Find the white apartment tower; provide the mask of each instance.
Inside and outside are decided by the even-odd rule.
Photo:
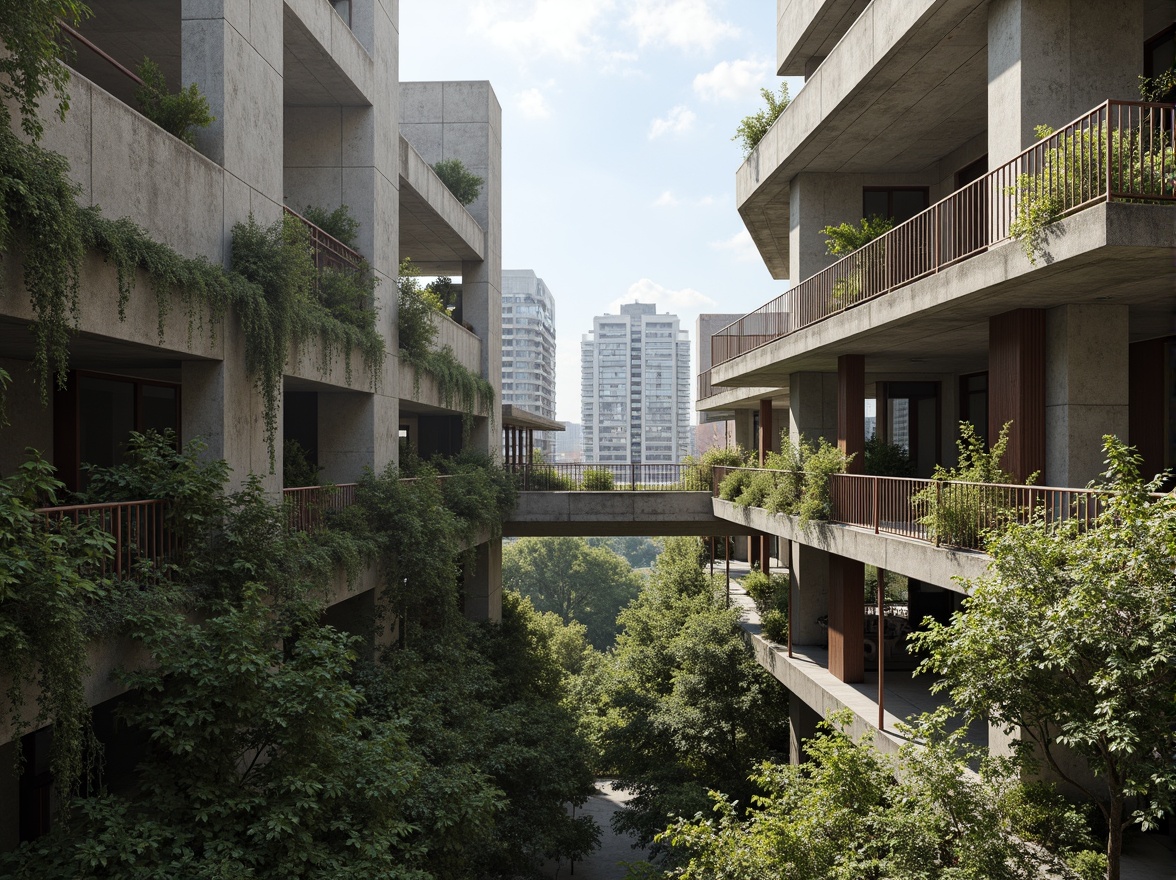
[[[548,287],[532,270],[503,270],[502,327],[502,403],[519,407],[547,419],[555,419],[555,348],[554,299]],[[546,431],[535,435],[535,446],[550,458],[552,439]]]
[[[594,316],[592,332],[582,338],[582,409],[584,461],[604,463],[671,463],[679,461],[690,452],[690,345],[688,332],[680,329],[678,316],[658,313],[654,304],[634,303],[621,306],[619,315]]]

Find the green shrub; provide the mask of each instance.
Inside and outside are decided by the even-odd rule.
[[[582,483],[583,489],[587,491],[611,491],[614,487],[614,478],[612,472],[605,469],[597,469],[591,468],[584,471]]]
[[[761,616],[761,631],[764,637],[779,644],[786,644],[788,639],[788,620],[787,613],[779,609],[771,609]]]
[[[761,88],[760,93],[766,105],[763,109],[742,119],[732,140],[740,142],[745,157],[749,156],[776,120],[788,106],[791,100],[786,82],[781,82],[778,96],[766,88]]]
[[[916,508],[927,511],[918,521],[926,528],[928,539],[960,547],[982,549],[984,532],[1001,524],[1014,509],[1006,491],[979,486],[958,484],[1013,484],[1017,482],[1014,475],[1003,470],[1000,463],[1007,449],[1012,422],[1005,423],[996,442],[989,448],[970,423],[960,422],[959,462],[953,469],[936,466],[932,483],[912,498]],[[1032,484],[1036,478],[1036,472],[1027,479],[1025,485]]]
[[[913,477],[915,465],[909,456],[906,448],[900,445],[885,442],[874,434],[866,442],[864,452],[864,461],[865,473],[869,475],[892,477]]]
[[[461,160],[455,158],[437,162],[432,167],[440,179],[451,192],[462,204],[467,206],[477,199],[484,183],[484,179],[469,171]]]
[[[748,467],[753,454],[738,446],[733,448],[715,447],[707,450],[697,459],[690,455],[683,459],[682,479],[685,488],[698,491],[710,491],[714,489],[713,479],[715,467]]]
[[[314,486],[320,485],[320,474],[321,468],[311,462],[308,456],[308,452],[296,439],[285,439],[283,446],[283,488],[290,488]]]
[[[758,612],[762,617],[772,610],[786,607],[788,599],[789,583],[788,576],[781,574],[768,575],[758,568],[754,568],[742,579],[742,585],[745,591],[753,601]]]
[[[828,236],[825,242],[828,255],[841,257],[854,252],[891,229],[894,224],[891,219],[874,216],[860,220],[860,226],[855,226],[849,223],[842,223],[836,226],[828,225],[821,229],[821,234]]]
[[[734,502],[741,496],[752,476],[750,472],[740,470],[728,473],[720,483],[719,495],[722,500]]]
[[[354,249],[360,224],[351,213],[348,205],[344,204],[330,211],[316,205],[307,205],[302,213],[307,220],[331,236],[347,246]]]
[[[136,90],[135,99],[140,112],[156,125],[190,145],[194,144],[196,130],[208,127],[216,120],[211,114],[208,102],[194,82],[176,93],[170,92],[162,72],[156,63],[145,57],[135,71],[144,83]]]

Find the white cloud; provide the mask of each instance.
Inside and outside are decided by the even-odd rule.
[[[759,259],[759,253],[747,229],[742,229],[729,238],[718,241],[711,242],[711,247],[721,251],[725,251],[731,253],[734,259],[739,262],[752,262]]]
[[[548,119],[551,115],[551,109],[542,91],[538,88],[530,88],[516,94],[516,105],[520,113],[525,117],[531,119]]]
[[[708,72],[697,75],[693,81],[693,90],[704,100],[715,102],[725,102],[736,101],[759,94],[759,89],[773,84],[771,63],[763,59],[739,59],[734,61],[722,61]]]
[[[606,310],[610,313],[616,313],[621,305],[634,302],[653,303],[661,310],[684,316],[683,313],[695,314],[701,310],[717,306],[716,301],[692,288],[673,290],[665,287],[647,278],[643,278],[629,286],[627,296],[614,300]]]
[[[711,50],[719,40],[737,35],[740,31],[737,27],[716,17],[711,10],[709,0],[634,0],[634,5],[625,23],[636,32],[639,45],[668,45],[683,49],[696,49]]]
[[[689,131],[693,127],[697,115],[685,105],[678,105],[669,111],[666,117],[653,119],[649,132],[649,139],[653,140],[667,133],[682,134]]]
[[[673,195],[672,190],[665,190],[653,203],[653,207],[678,207],[681,203],[680,199]]]
[[[469,17],[469,30],[484,36],[502,49],[522,55],[552,55],[563,60],[578,60],[587,53],[595,41],[594,28],[602,14],[613,7],[613,0],[576,0],[570,3],[565,0],[478,0]]]

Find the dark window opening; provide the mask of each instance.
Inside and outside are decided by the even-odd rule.
[[[863,192],[863,218],[878,217],[891,219],[897,225],[909,220],[929,207],[929,189],[925,187],[864,187]]]

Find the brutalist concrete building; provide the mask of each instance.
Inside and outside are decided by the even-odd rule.
[[[1173,57],[1174,9],[1170,0],[993,0],[779,1],[777,5],[778,74],[805,77],[804,86],[736,172],[736,207],[771,277],[790,282],[778,297],[711,334],[711,368],[700,378],[698,411],[734,412],[739,440],[747,448],[778,449],[781,437],[829,440],[855,456],[848,474],[834,480],[832,523],[799,528],[794,518],[714,502],[723,517],[753,525],[770,536],[761,552],[791,570],[793,623],[790,651],[762,649],[761,659],[791,691],[793,732],[799,742],[831,708],[851,707],[860,730],[877,730],[881,716],[873,671],[893,648],[862,604],[864,565],[897,573],[909,584],[908,627],[930,615],[945,621],[962,598],[957,576],[978,576],[988,564],[982,548],[936,546],[921,529],[916,502],[896,478],[863,475],[866,401],[872,401],[877,437],[906,449],[915,479],[954,462],[960,422],[970,422],[990,442],[1011,422],[1005,468],[1022,481],[1035,473],[1059,505],[1101,473],[1101,436],[1113,434],[1139,448],[1147,475],[1176,465],[1176,190],[1170,164],[1173,94],[1141,103],[1139,80],[1167,70]],[[848,255],[829,255],[824,228],[872,217],[890,221],[891,229]],[[885,732],[876,741],[890,749],[897,742]]]

